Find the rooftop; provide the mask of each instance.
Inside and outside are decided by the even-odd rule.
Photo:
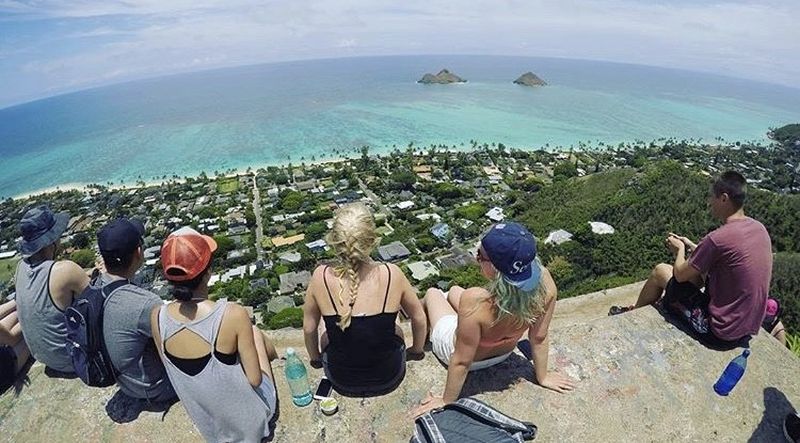
[[[306,234],[298,234],[298,235],[287,237],[280,236],[271,238],[271,241],[275,247],[279,247],[293,244],[298,242],[304,240]]]
[[[401,241],[396,241],[387,245],[379,246],[378,249],[378,253],[382,261],[390,261],[405,258],[410,256],[410,252]]]

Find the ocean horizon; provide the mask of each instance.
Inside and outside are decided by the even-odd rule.
[[[385,153],[397,147],[439,145],[468,147],[471,140],[525,149],[568,147],[583,142],[614,144],[663,138],[698,139],[715,144],[717,136],[729,141],[766,141],[767,129],[800,121],[800,89],[701,73],[637,65],[565,59],[499,56],[392,56],[283,62],[180,74],[101,87],[34,101],[0,110],[0,197],[9,197],[66,184],[150,182],[163,176],[184,176],[252,166],[328,160],[368,144],[372,153]],[[466,84],[424,85],[415,83],[424,74],[445,68],[468,80]],[[548,87],[532,88],[512,84],[513,79],[530,70],[548,82]]]

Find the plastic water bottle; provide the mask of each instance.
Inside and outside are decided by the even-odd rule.
[[[287,348],[286,353],[286,358],[285,373],[292,395],[292,400],[295,405],[300,407],[305,406],[311,403],[313,398],[308,380],[306,368],[298,356],[293,348]]]
[[[722,396],[727,396],[736,385],[743,375],[745,371],[747,363],[747,358],[750,354],[750,349],[745,349],[742,354],[733,359],[727,366],[713,387],[716,393]]]

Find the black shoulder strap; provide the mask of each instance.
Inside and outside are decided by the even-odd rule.
[[[391,270],[388,264],[384,263],[388,273],[388,281],[385,293],[384,303],[383,304],[382,313],[385,313],[385,310],[388,298],[389,291],[391,284]]]
[[[327,271],[329,267],[329,266],[326,265],[323,271],[323,279],[326,290],[332,305],[337,315],[338,315],[338,310],[335,304],[330,291],[327,280]]]
[[[122,280],[116,280],[102,287],[101,291],[103,295],[104,299],[108,299],[113,292],[117,289],[130,283],[126,278]]]

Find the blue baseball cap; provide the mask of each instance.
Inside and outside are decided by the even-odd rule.
[[[20,249],[23,257],[29,257],[48,246],[56,242],[67,228],[69,216],[66,212],[54,213],[46,206],[42,205],[29,209],[24,215],[19,224],[20,230],[22,234],[22,239],[19,244]]]
[[[481,240],[481,245],[491,263],[502,275],[507,282],[525,291],[531,291],[538,285],[541,275],[541,269],[535,261],[537,253],[536,239],[522,224],[511,222],[495,224]]]
[[[143,244],[143,238],[145,233],[145,229],[143,223],[136,219],[118,218],[111,221],[100,229],[97,235],[99,249],[104,260],[110,260],[120,261],[131,254],[134,250]]]

